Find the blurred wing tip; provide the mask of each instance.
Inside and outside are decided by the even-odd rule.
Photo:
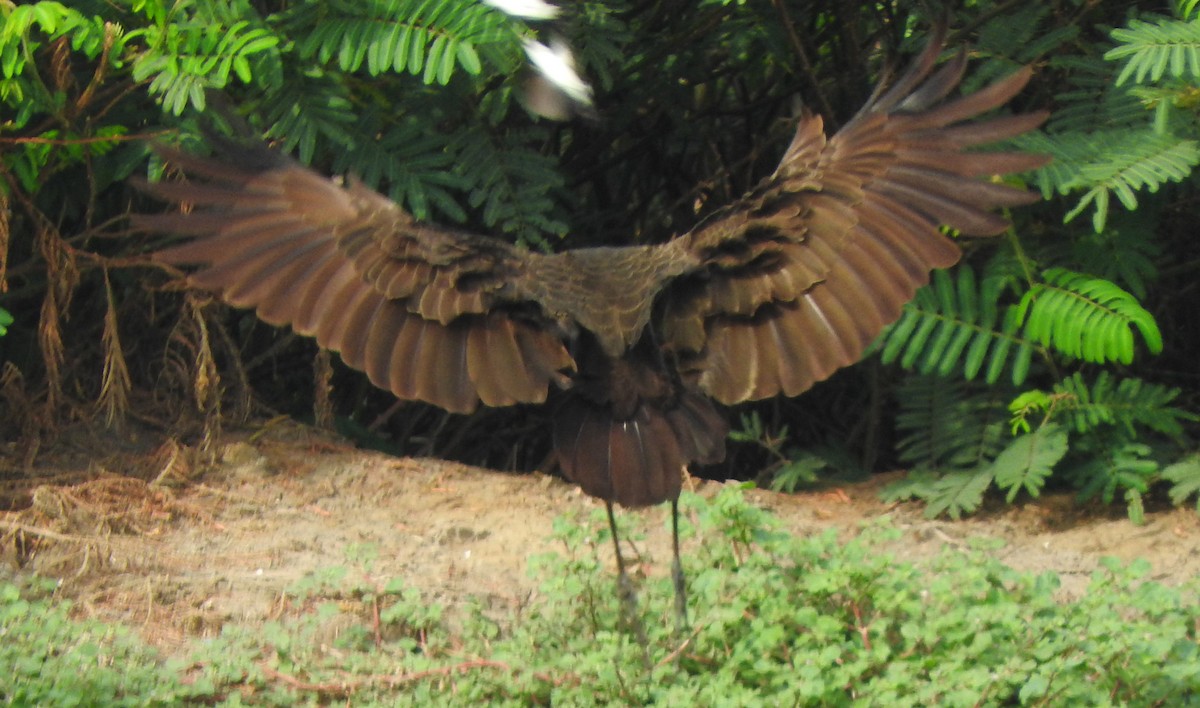
[[[1023,115],[1030,116],[1029,120],[1035,124],[1029,130],[1042,126],[1047,121],[1051,114],[1049,110],[1042,109],[1042,110],[1032,111]]]
[[[1026,170],[1031,171],[1043,168],[1055,161],[1053,155],[1046,153],[1026,153],[1030,159]]]

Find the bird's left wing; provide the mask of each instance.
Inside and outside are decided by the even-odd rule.
[[[804,117],[778,169],[751,193],[669,244],[688,251],[703,265],[698,272],[676,280],[665,292],[658,327],[663,342],[682,362],[690,380],[718,400],[729,404],[782,394],[794,397],[837,369],[857,361],[867,346],[927,281],[931,270],[955,264],[961,249],[938,229],[945,224],[971,236],[996,235],[1009,225],[993,208],[1031,203],[1037,196],[978,178],[1033,169],[1045,163],[1044,156],[1010,152],[968,152],[966,148],[1008,138],[1034,128],[1044,120],[1044,113],[966,121],[1007,103],[1030,79],[1028,67],[971,95],[946,100],[966,69],[964,52],[934,72],[941,45],[940,31],[912,67],[887,90],[880,90],[844,128],[827,140],[820,117]]]
[[[341,355],[346,364],[366,372],[373,383],[403,399],[422,400],[456,412],[470,412],[481,402],[492,407],[545,400],[549,385],[575,366],[554,323],[542,317],[538,307],[513,291],[513,284],[532,254],[495,239],[420,223],[390,200],[357,182],[343,186],[263,147],[247,147],[235,155],[227,144],[220,160],[159,148],[160,153],[190,179],[141,185],[150,194],[195,208],[181,213],[135,216],[137,228],[195,237],[153,255],[162,263],[202,266],[188,276],[189,285],[213,291],[232,306],[254,308],[261,319],[274,325],[287,325]]]

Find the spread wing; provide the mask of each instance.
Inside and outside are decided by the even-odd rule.
[[[1004,104],[1024,87],[1030,76],[1028,67],[971,95],[947,100],[965,70],[965,53],[933,71],[942,43],[939,35],[891,88],[878,90],[864,108],[832,138],[826,138],[820,117],[804,117],[777,171],[744,198],[677,239],[705,265],[703,276],[682,277],[666,292],[659,327],[666,346],[676,352],[691,379],[716,399],[729,404],[782,394],[794,397],[837,369],[857,361],[866,347],[928,280],[931,269],[952,266],[960,257],[960,248],[938,228],[944,224],[972,236],[996,235],[1009,224],[992,209],[1037,201],[1034,194],[978,178],[1033,169],[1047,162],[1044,156],[1010,152],[968,152],[964,149],[1025,133],[1046,119],[1042,113],[964,122]]]
[[[549,385],[575,366],[552,322],[545,321],[535,307],[523,307],[512,286],[530,254],[501,241],[420,223],[388,199],[358,183],[343,186],[266,149],[238,147],[237,159],[214,160],[160,148],[167,158],[197,180],[142,185],[143,189],[161,198],[198,207],[190,213],[136,216],[137,228],[197,237],[154,254],[160,262],[203,266],[189,276],[189,285],[211,290],[233,306],[253,308],[266,323],[289,326],[341,355],[348,365],[366,372],[373,383],[404,399],[422,400],[456,412],[470,412],[481,402],[493,406],[545,400]]]
[[[637,341],[660,291],[656,337],[681,361],[686,378],[726,404],[799,392],[857,358],[935,268],[954,264],[960,249],[937,229],[944,223],[972,235],[998,234],[1008,224],[990,210],[1035,200],[1029,193],[976,179],[1040,166],[1045,159],[1029,154],[964,152],[967,148],[1026,132],[1045,118],[1040,114],[967,121],[1008,101],[1030,78],[1027,69],[963,99],[946,100],[965,69],[965,54],[934,72],[940,37],[890,89],[880,92],[834,137],[826,140],[820,118],[804,118],[777,171],[743,199],[666,245],[633,249],[593,249],[549,256],[530,253],[494,239],[418,222],[397,205],[359,183],[339,184],[261,147],[225,146],[223,160],[161,150],[194,180],[142,186],[160,198],[198,207],[186,213],[135,216],[137,227],[195,237],[154,255],[164,263],[202,266],[188,277],[191,285],[215,291],[231,305],[254,308],[262,320],[311,336],[400,398],[423,400],[453,411],[544,400],[551,382],[562,383],[577,366],[563,343],[577,327],[590,328],[612,358]]]

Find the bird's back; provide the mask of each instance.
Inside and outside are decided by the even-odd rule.
[[[666,244],[647,246],[584,248],[530,258],[519,288],[536,300],[550,317],[586,330],[597,340],[605,354],[616,359],[630,350],[642,335],[650,321],[656,298],[672,280],[694,269],[699,262],[674,240]]]

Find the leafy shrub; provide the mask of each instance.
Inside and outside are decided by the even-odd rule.
[[[565,4],[559,24],[595,88],[600,121],[552,125],[521,110],[523,42],[540,29],[476,0],[263,1],[42,2],[0,5],[0,103],[8,109],[0,157],[0,311],[0,356],[14,365],[43,412],[18,411],[26,436],[92,403],[108,422],[119,422],[135,393],[178,406],[166,419],[203,411],[206,433],[251,409],[251,380],[271,409],[328,419],[309,391],[312,351],[240,314],[162,292],[142,256],[162,242],[121,232],[125,213],[143,207],[125,186],[128,176],[162,171],[144,145],[150,139],[196,145],[204,129],[256,135],[328,173],[354,173],[422,217],[494,233],[535,248],[553,249],[568,232],[575,246],[654,241],[686,228],[769,173],[790,137],[798,94],[836,126],[860,106],[882,58],[919,47],[932,20],[908,6],[833,2],[582,2]],[[1014,107],[1054,109],[1043,131],[1020,139],[1017,147],[1051,154],[1056,161],[1026,178],[1049,201],[1014,213],[1014,227],[1003,239],[968,251],[965,266],[934,279],[876,345],[882,361],[913,372],[986,384],[956,389],[982,438],[953,440],[966,426],[925,409],[920,378],[906,384],[868,364],[793,402],[768,402],[733,415],[762,423],[733,447],[726,474],[767,467],[784,488],[846,468],[831,458],[857,456],[851,467],[910,465],[917,476],[898,494],[933,500],[931,510],[956,516],[976,507],[988,489],[1033,494],[1047,483],[1071,484],[1094,498],[1124,502],[1133,517],[1156,484],[1177,500],[1197,488],[1186,467],[1170,467],[1192,451],[1194,385],[1171,397],[1181,436],[1137,425],[1116,440],[1065,425],[1069,454],[1020,469],[987,472],[1005,449],[1033,450],[1039,440],[1000,440],[979,418],[1003,396],[1098,394],[1103,386],[1148,397],[1140,406],[1162,406],[1160,394],[1187,380],[1195,358],[1191,301],[1193,171],[1199,160],[1195,3],[1180,0],[1169,17],[1114,3],[1090,3],[1079,13],[1058,13],[1047,3],[982,1],[959,8],[954,26],[970,29],[974,50],[966,91],[1026,63],[1039,72]],[[398,449],[508,464],[510,449],[545,428],[524,409],[457,420],[416,405],[369,432],[392,435]],[[393,401],[338,369],[337,414],[371,421]],[[508,436],[470,435],[488,415],[506,418]],[[942,444],[975,458],[969,465],[936,456]],[[899,421],[917,414],[931,439]],[[543,436],[522,457],[541,458]]]
[[[65,704],[153,703],[188,697],[212,703],[291,705],[301,702],[467,705],[491,704],[822,705],[1182,705],[1200,702],[1200,578],[1176,589],[1147,580],[1148,566],[1105,560],[1079,599],[1061,599],[1056,575],[1017,572],[996,561],[989,543],[945,552],[924,562],[899,561],[884,549],[904,543],[901,531],[886,520],[865,525],[851,540],[838,540],[832,532],[801,539],[780,531],[777,519],[746,503],[738,489],[728,488],[709,501],[685,494],[684,510],[698,517],[701,542],[686,560],[692,621],[680,634],[669,619],[673,588],[669,577],[650,578],[640,588],[649,646],[642,648],[620,627],[620,606],[608,557],[608,527],[602,512],[585,521],[559,520],[554,531],[564,550],[537,558],[531,567],[543,584],[535,602],[512,615],[498,616],[472,601],[448,611],[394,580],[369,579],[369,563],[352,559],[354,573],[338,566],[287,591],[298,603],[261,628],[227,626],[220,637],[196,644],[186,659],[156,664],[122,632],[94,623],[70,624],[64,609],[26,600],[9,584],[2,616],[4,666],[19,678],[6,697]],[[371,629],[377,600],[382,637]],[[340,638],[328,640],[329,627],[337,627]],[[187,670],[188,686],[180,688],[180,672]],[[389,626],[410,630],[389,635]]]
[[[1033,175],[1044,194],[1082,195],[1063,217],[1065,223],[1090,210],[1092,228],[1065,227],[1054,231],[1058,244],[1017,229],[1009,235],[1010,251],[997,253],[985,267],[978,285],[969,267],[960,268],[957,280],[938,273],[877,343],[883,359],[918,373],[899,389],[900,460],[913,466],[913,476],[885,492],[891,498],[922,498],[930,514],[957,516],[977,509],[988,489],[999,486],[1010,503],[1022,493],[1035,497],[1052,477],[1079,490],[1081,499],[1122,500],[1133,520],[1142,520],[1145,497],[1157,483],[1166,483],[1171,499],[1179,504],[1200,489],[1195,465],[1175,463],[1191,451],[1190,429],[1199,418],[1184,406],[1195,402],[1179,388],[1153,381],[1162,374],[1143,364],[1144,379],[1130,372],[1140,352],[1161,354],[1165,342],[1156,317],[1145,305],[1160,274],[1155,263],[1167,238],[1164,206],[1171,198],[1167,184],[1186,182],[1200,159],[1193,97],[1200,60],[1191,41],[1200,29],[1194,3],[1180,3],[1174,19],[1145,14],[1110,32],[1111,43],[1102,42],[1079,54],[1053,56],[1048,63],[1065,85],[1046,130],[1017,140],[1024,148],[1052,153],[1056,161]],[[996,394],[1008,394],[1012,436],[1005,443]],[[989,386],[953,384],[948,377],[974,381],[980,373]],[[1137,217],[1109,213],[1112,197]],[[1188,335],[1179,329],[1171,335],[1180,342]],[[1045,18],[1044,10],[1025,19]]]
[[[100,706],[167,706],[193,695],[176,674],[163,670],[155,653],[143,645],[127,629],[94,621],[77,621],[70,618],[70,602],[51,602],[46,587],[22,589],[7,582],[0,584],[0,670],[5,678],[0,683],[0,700],[9,705]]]

